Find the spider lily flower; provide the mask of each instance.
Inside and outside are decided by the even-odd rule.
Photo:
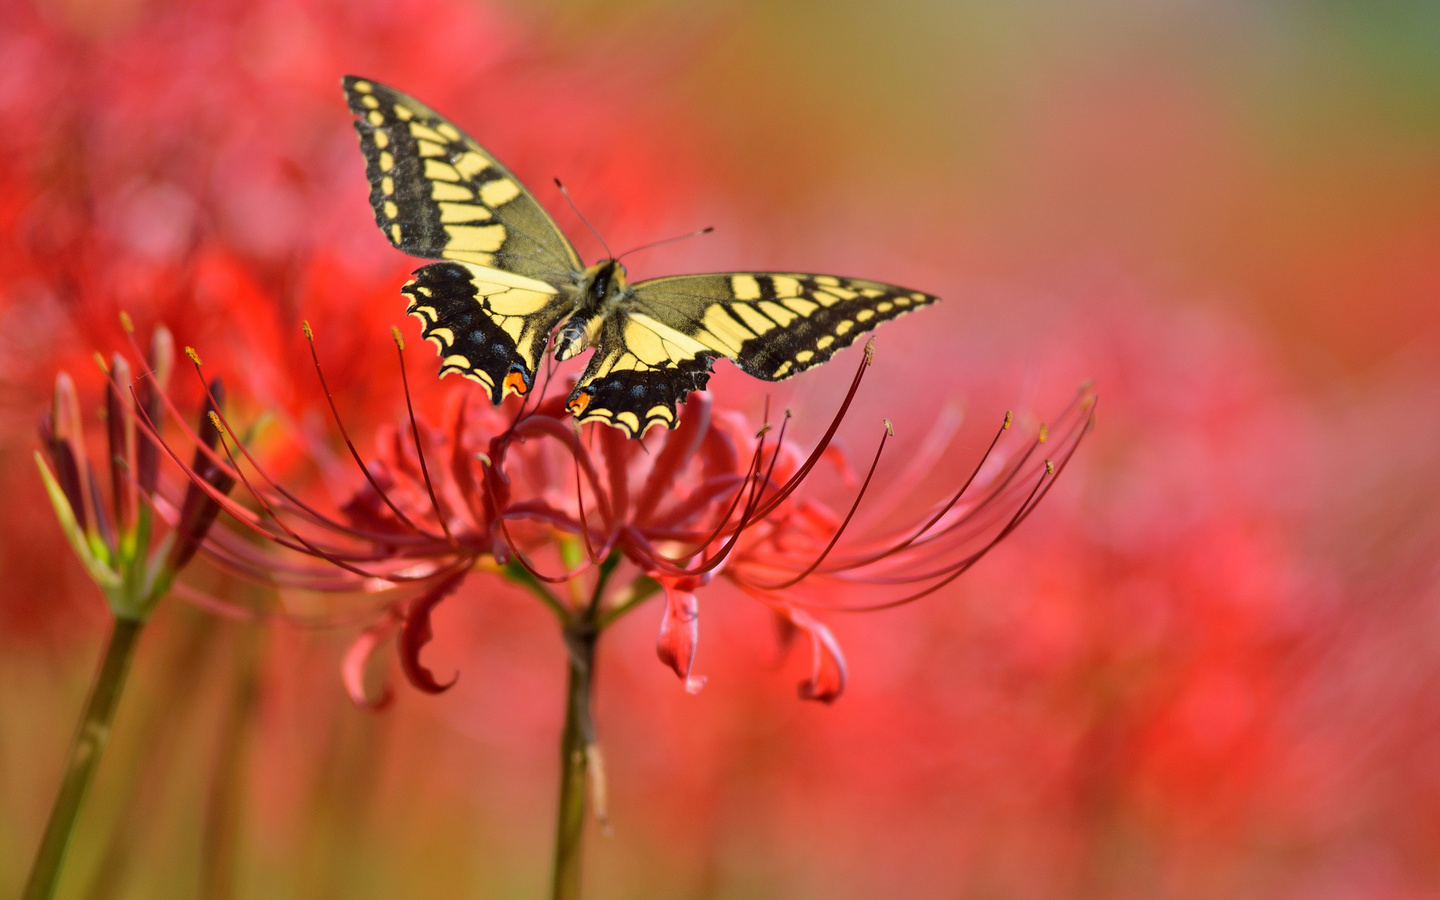
[[[159,457],[151,434],[141,432],[137,424],[154,418],[173,364],[173,339],[163,327],[154,332],[147,377],[137,384],[128,360],[117,352],[109,363],[97,358],[106,374],[105,420],[110,488],[108,503],[87,453],[81,411],[73,379],[63,371],[57,378],[52,409],[40,424],[43,455],[37,451],[36,460],[56,515],[71,545],[119,619],[144,622],[160,598],[170,590],[175,575],[190,562],[220,510],[212,495],[225,495],[234,484],[226,472],[208,463],[204,451],[214,447],[218,437],[209,421],[221,404],[224,390],[218,380],[209,386],[207,405],[200,420],[191,480],[169,519],[170,532],[152,546],[155,529],[154,507],[167,504],[157,493]],[[128,333],[132,329],[128,317],[122,317]]]
[[[592,636],[657,593],[663,596],[656,653],[695,692],[705,681],[691,672],[698,639],[699,595],[719,576],[773,609],[784,636],[806,635],[812,646],[813,668],[800,696],[830,702],[842,693],[847,671],[838,643],[813,613],[826,609],[878,609],[916,600],[950,584],[1017,528],[1042,500],[1080,443],[1093,417],[1094,396],[1085,390],[1055,423],[1021,439],[1008,414],[993,443],[965,478],[916,521],[856,539],[847,536],[874,478],[891,431],[888,421],[869,470],[843,515],[800,490],[822,460],[840,460],[833,441],[872,362],[868,345],[843,400],[819,441],[806,452],[785,436],[788,419],[756,428],[700,392],[688,399],[676,428],[643,443],[602,425],[575,426],[559,397],[538,396],[497,408],[473,402],[473,391],[453,391],[437,428],[416,417],[405,373],[403,340],[394,332],[409,412],[404,424],[377,432],[375,457],[363,459],[330,400],[337,428],[364,480],[331,516],[324,514],[270,477],[220,413],[211,417],[222,436],[216,451],[200,446],[196,457],[240,483],[253,502],[243,505],[208,490],[209,497],[242,527],[268,539],[271,550],[219,530],[204,545],[212,558],[233,570],[276,586],[381,598],[381,616],[357,640],[342,666],[347,686],[356,701],[375,706],[390,697],[368,698],[362,683],[368,657],[395,634],[402,670],[411,684],[430,693],[447,689],[419,659],[431,635],[430,614],[476,568],[524,585],[550,606],[570,636]],[[877,599],[843,607],[825,599],[837,587],[862,587]],[[309,558],[302,565],[276,561],[274,545]],[[960,470],[930,455],[936,474]],[[915,472],[906,472],[896,486],[919,483]],[[331,396],[316,354],[314,364],[327,397]],[[199,483],[205,471],[198,464],[185,469]]]
[[[915,521],[855,540],[846,535],[877,472],[892,427],[887,421],[871,466],[844,516],[799,490],[821,460],[837,455],[832,442],[871,361],[869,346],[845,398],[817,445],[807,452],[766,426],[755,432],[734,415],[715,411],[708,394],[695,395],[687,402],[679,424],[649,453],[614,429],[601,428],[584,437],[545,405],[519,420],[502,443],[490,478],[514,484],[497,526],[529,575],[548,583],[564,582],[617,553],[640,575],[633,587],[599,615],[607,623],[658,587],[664,594],[657,653],[694,692],[704,683],[691,673],[698,636],[699,591],[719,575],[774,610],[784,638],[805,634],[812,645],[813,673],[800,687],[801,697],[831,702],[844,690],[845,662],[832,633],[810,613],[816,610],[873,611],[915,601],[949,585],[1016,529],[1036,508],[1070,459],[1093,421],[1095,397],[1086,386],[1052,426],[1040,425],[1028,437],[1020,437],[1009,413],[987,450],[964,479]],[[508,523],[517,518],[545,524],[556,532],[548,540],[576,534],[588,557],[574,570],[546,574],[527,558],[537,538],[520,536]],[[532,446],[522,453],[528,477],[510,477],[511,455],[517,439],[545,437],[566,459],[537,467]],[[922,458],[900,480],[912,485],[963,470],[947,460]],[[858,604],[836,604],[825,597],[855,595],[857,587],[874,598]],[[566,467],[573,471],[573,484],[567,493],[560,480]]]
[[[766,604],[775,613],[782,649],[802,634],[809,639],[812,661],[811,674],[800,686],[800,697],[831,702],[843,692],[847,677],[846,662],[832,633],[812,614],[817,611],[871,612],[908,604],[941,590],[965,573],[1014,531],[1030,515],[1053,486],[1093,423],[1096,397],[1086,385],[1051,427],[1041,423],[1032,434],[1020,436],[1010,412],[983,455],[958,485],[912,520],[856,537],[849,533],[875,475],[886,440],[894,434],[888,421],[867,475],[843,516],[816,498],[796,497],[776,507],[739,545],[723,575],[742,591]],[[936,482],[963,470],[958,460],[953,466],[940,455],[920,454],[889,490],[899,496],[902,486]],[[871,520],[895,518],[881,512]],[[859,602],[833,598],[865,597]]]
[[[372,648],[398,629],[403,669],[414,686],[433,693],[446,689],[419,661],[419,651],[430,639],[429,613],[483,559],[496,559],[492,528],[493,518],[471,481],[478,466],[473,457],[487,443],[477,443],[465,403],[452,404],[443,420],[446,439],[411,413],[406,429],[381,429],[376,435],[379,452],[369,463],[362,459],[340,417],[316,355],[315,367],[341,436],[364,481],[332,514],[324,511],[278,481],[248,449],[249,438],[237,432],[210,392],[199,353],[186,347],[189,362],[211,402],[210,414],[199,430],[188,430],[169,396],[160,393],[162,412],[179,423],[195,451],[194,462],[184,464],[182,449],[164,439],[160,416],[147,416],[139,423],[142,435],[155,442],[209,502],[214,513],[224,512],[230,526],[205,535],[197,546],[221,570],[280,589],[373,598],[382,616],[359,640],[345,663],[346,682],[358,703],[382,706],[389,692],[376,702],[366,697],[362,687],[364,660],[359,648]],[[186,588],[186,597],[207,607],[235,613],[225,600]],[[236,499],[208,485],[216,474],[242,487]],[[162,509],[178,522],[186,510]],[[313,335],[307,323],[304,331],[313,349]],[[396,344],[403,354],[403,343],[395,331]]]

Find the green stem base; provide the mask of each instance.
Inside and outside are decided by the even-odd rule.
[[[566,629],[565,640],[569,659],[566,716],[561,743],[561,783],[556,836],[552,898],[556,900],[576,900],[580,897],[583,836],[587,802],[588,751],[595,739],[591,707],[595,651],[599,634],[588,616]]]
[[[117,618],[70,749],[64,775],[21,900],[49,900],[53,895],[78,813],[109,736],[110,728],[143,622]]]

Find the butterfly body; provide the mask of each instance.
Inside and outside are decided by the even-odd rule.
[[[417,269],[401,291],[411,297],[408,312],[421,320],[423,336],[438,348],[442,376],[454,371],[483,385],[496,405],[508,394],[528,394],[553,337],[555,358],[564,361],[592,347],[594,351],[566,401],[568,409],[581,421],[604,421],[637,438],[654,424],[677,425],[676,405],[691,391],[705,389],[715,359],[728,358],[751,376],[778,381],[820,364],[881,322],[936,301],[938,297],[881,283],[824,275],[743,272],[675,276],[630,283],[619,260],[607,259],[587,267],[533,195],[490,154],[443,117],[405,95],[368,80],[347,76],[343,84],[361,141],[377,224],[396,248],[437,261]]]
[[[620,308],[629,289],[624,267],[617,260],[607,259],[587,269],[578,288],[579,301],[574,312],[563,323],[557,332],[555,358],[558,362],[566,360],[592,345],[599,334],[605,316]]]

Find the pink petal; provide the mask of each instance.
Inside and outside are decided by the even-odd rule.
[[[379,697],[372,699],[367,695],[364,682],[367,668],[376,648],[398,628],[402,620],[400,612],[392,607],[383,618],[365,630],[351,645],[345,654],[342,666],[342,680],[354,704],[365,710],[379,711],[389,706],[395,697],[389,684],[385,684]]]
[[[429,693],[440,693],[452,687],[458,678],[458,673],[448,682],[443,684],[436,681],[431,671],[419,661],[420,652],[433,636],[430,621],[431,612],[436,605],[452,593],[463,581],[466,573],[462,571],[451,575],[424,594],[412,601],[405,615],[404,623],[398,637],[398,647],[401,666],[407,678],[416,688]]]
[[[694,693],[703,685],[703,679],[691,679],[690,674],[698,637],[698,604],[696,596],[689,591],[674,587],[672,580],[668,579],[661,581],[665,588],[666,602],[657,645],[657,653],[662,661],[672,669],[686,683],[687,689]]]
[[[812,672],[810,677],[799,685],[800,698],[831,703],[843,693],[848,677],[846,664],[838,644],[830,630],[807,613],[789,606],[783,606],[776,609],[779,614],[810,637],[812,645]]]

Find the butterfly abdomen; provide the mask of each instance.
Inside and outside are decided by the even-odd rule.
[[[567,360],[592,345],[603,319],[598,311],[582,309],[570,317],[564,324],[557,335],[555,357],[559,361]]]

